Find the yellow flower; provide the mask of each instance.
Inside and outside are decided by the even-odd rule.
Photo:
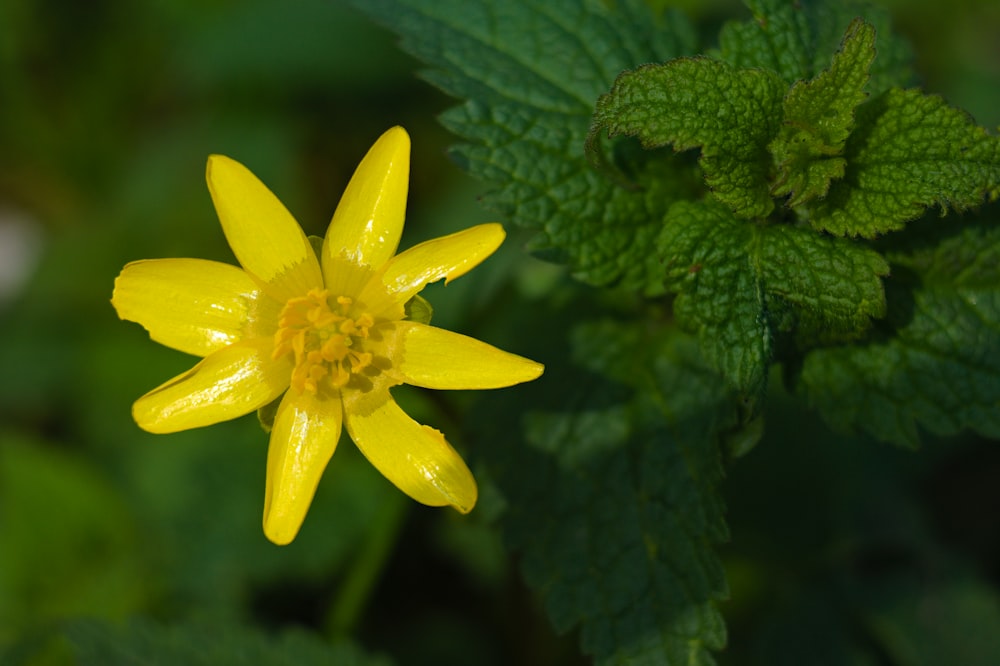
[[[359,449],[384,476],[415,501],[434,506],[450,505],[465,514],[477,500],[477,484],[462,459],[439,432],[408,417],[391,397],[389,388],[402,383],[437,389],[497,388],[533,380],[543,372],[542,365],[465,336],[406,319],[403,306],[429,282],[461,276],[494,252],[506,236],[500,224],[485,224],[426,242],[395,255],[403,225],[408,185],[410,143],[406,131],[396,126],[377,140],[353,175],[330,223],[319,257],[295,220],[275,196],[246,167],[221,155],[208,158],[207,183],[227,240],[242,268],[200,259],[157,259],[129,263],[116,280],[112,302],[121,318],[142,324],[156,342],[204,358],[191,369],[139,398],[132,408],[137,425],[153,433],[168,433],[217,423],[251,413],[281,396],[269,441],[263,522],[266,537],[278,544],[288,544],[296,536],[344,426]]]

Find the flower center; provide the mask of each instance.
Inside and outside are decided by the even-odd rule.
[[[278,329],[275,334],[272,358],[277,359],[287,354],[294,354],[294,365],[290,385],[300,393],[305,390],[315,394],[323,384],[338,390],[347,385],[352,377],[372,365],[373,354],[366,350],[370,329],[375,323],[374,318],[357,306],[352,298],[345,296],[331,297],[326,289],[311,289],[305,297],[289,299],[281,312]]]

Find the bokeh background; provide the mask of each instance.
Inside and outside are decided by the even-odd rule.
[[[266,438],[253,417],[169,437],[144,434],[130,420],[134,398],[191,365],[194,359],[152,344],[140,326],[119,321],[109,303],[114,278],[125,263],[140,258],[193,256],[232,261],[202,177],[208,153],[224,153],[247,164],[282,200],[309,233],[321,235],[354,167],[381,131],[401,123],[413,138],[411,197],[403,246],[492,219],[475,201],[486,185],[469,180],[446,157],[450,137],[434,120],[451,102],[416,76],[420,65],[397,51],[390,36],[336,0],[94,0],[3,0],[0,4],[0,663],[64,663],[77,653],[60,631],[67,618],[94,618],[112,629],[138,616],[158,626],[245,627],[276,633],[292,628],[336,641],[344,637],[404,664],[579,664],[575,636],[554,637],[532,593],[524,587],[492,521],[503,508],[482,468],[483,502],[469,518],[408,503],[343,440],[297,541],[282,549],[267,543],[260,529]],[[838,502],[838,487],[882,489],[881,468],[891,468],[904,489],[888,491],[884,523],[873,519],[872,531],[912,520],[959,526],[942,539],[968,547],[970,565],[996,584],[1000,571],[996,523],[1000,502],[990,480],[1000,478],[1000,459],[987,444],[974,441],[915,454],[882,448],[844,448],[831,440],[828,447],[796,459],[774,446],[734,471],[729,500],[736,544],[727,556],[735,599],[729,608],[735,651],[746,646],[762,576],[780,577],[786,563],[761,543],[772,537],[796,546],[786,558],[801,563],[828,546],[814,518]],[[893,0],[899,30],[914,43],[924,84],[993,129],[1000,123],[1000,6],[990,0]],[[513,229],[497,256],[453,285],[428,289],[438,324],[520,351],[504,320],[508,309],[537,301],[567,277],[523,251],[528,238]],[[411,391],[401,395],[412,415],[445,428],[476,466],[475,444],[449,429],[451,404]],[[737,2],[658,2],[687,8],[710,36],[726,18],[748,15]],[[759,526],[757,516],[780,514],[788,495],[831,484],[775,536]],[[805,467],[809,474],[762,496],[757,482]],[[970,600],[992,607],[993,590]],[[496,429],[514,427],[516,415]]]

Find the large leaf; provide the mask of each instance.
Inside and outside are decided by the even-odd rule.
[[[527,582],[540,591],[555,627],[562,632],[580,626],[582,648],[601,664],[712,664],[711,652],[725,645],[725,627],[714,603],[728,593],[714,545],[728,537],[718,485],[722,479],[721,434],[729,428],[733,417],[731,397],[714,372],[697,362],[698,352],[690,339],[668,328],[649,334],[630,324],[605,322],[577,327],[571,335],[573,363],[550,362],[545,376],[531,387],[531,410],[524,416],[525,438],[506,428],[482,433],[493,475],[509,502],[502,523],[509,545],[519,553]]]
[[[913,232],[914,242],[888,256],[894,268],[887,323],[866,342],[815,351],[806,356],[799,388],[833,426],[842,429],[866,431],[881,439],[914,446],[919,440],[919,426],[941,435],[950,435],[968,427],[989,437],[1000,437],[1000,295],[1000,229],[995,222],[975,224],[954,230],[930,232],[926,229],[939,221],[926,219]]]
[[[659,159],[649,173],[636,175],[640,189],[625,189],[591,169],[583,152],[596,98],[607,90],[621,71],[649,62],[660,62],[693,52],[693,31],[677,12],[654,15],[644,3],[628,0],[611,5],[597,0],[443,0],[356,0],[357,7],[402,36],[402,46],[432,67],[424,75],[444,91],[466,102],[442,115],[444,124],[467,142],[454,147],[453,155],[469,173],[498,185],[484,197],[485,205],[513,222],[538,231],[532,247],[566,263],[578,278],[593,284],[624,283],[634,288],[656,290],[661,282],[656,259],[648,250],[668,205],[698,185],[689,166],[678,160]]]

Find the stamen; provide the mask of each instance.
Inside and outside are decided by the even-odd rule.
[[[304,296],[288,300],[279,317],[279,326],[274,335],[272,358],[278,359],[288,354],[293,356],[294,364],[289,385],[298,392],[306,391],[317,393],[325,387],[336,390],[348,385],[354,375],[372,366],[373,352],[365,350],[370,330],[375,324],[374,318],[350,297],[342,296],[331,299],[327,290],[313,289]]]

